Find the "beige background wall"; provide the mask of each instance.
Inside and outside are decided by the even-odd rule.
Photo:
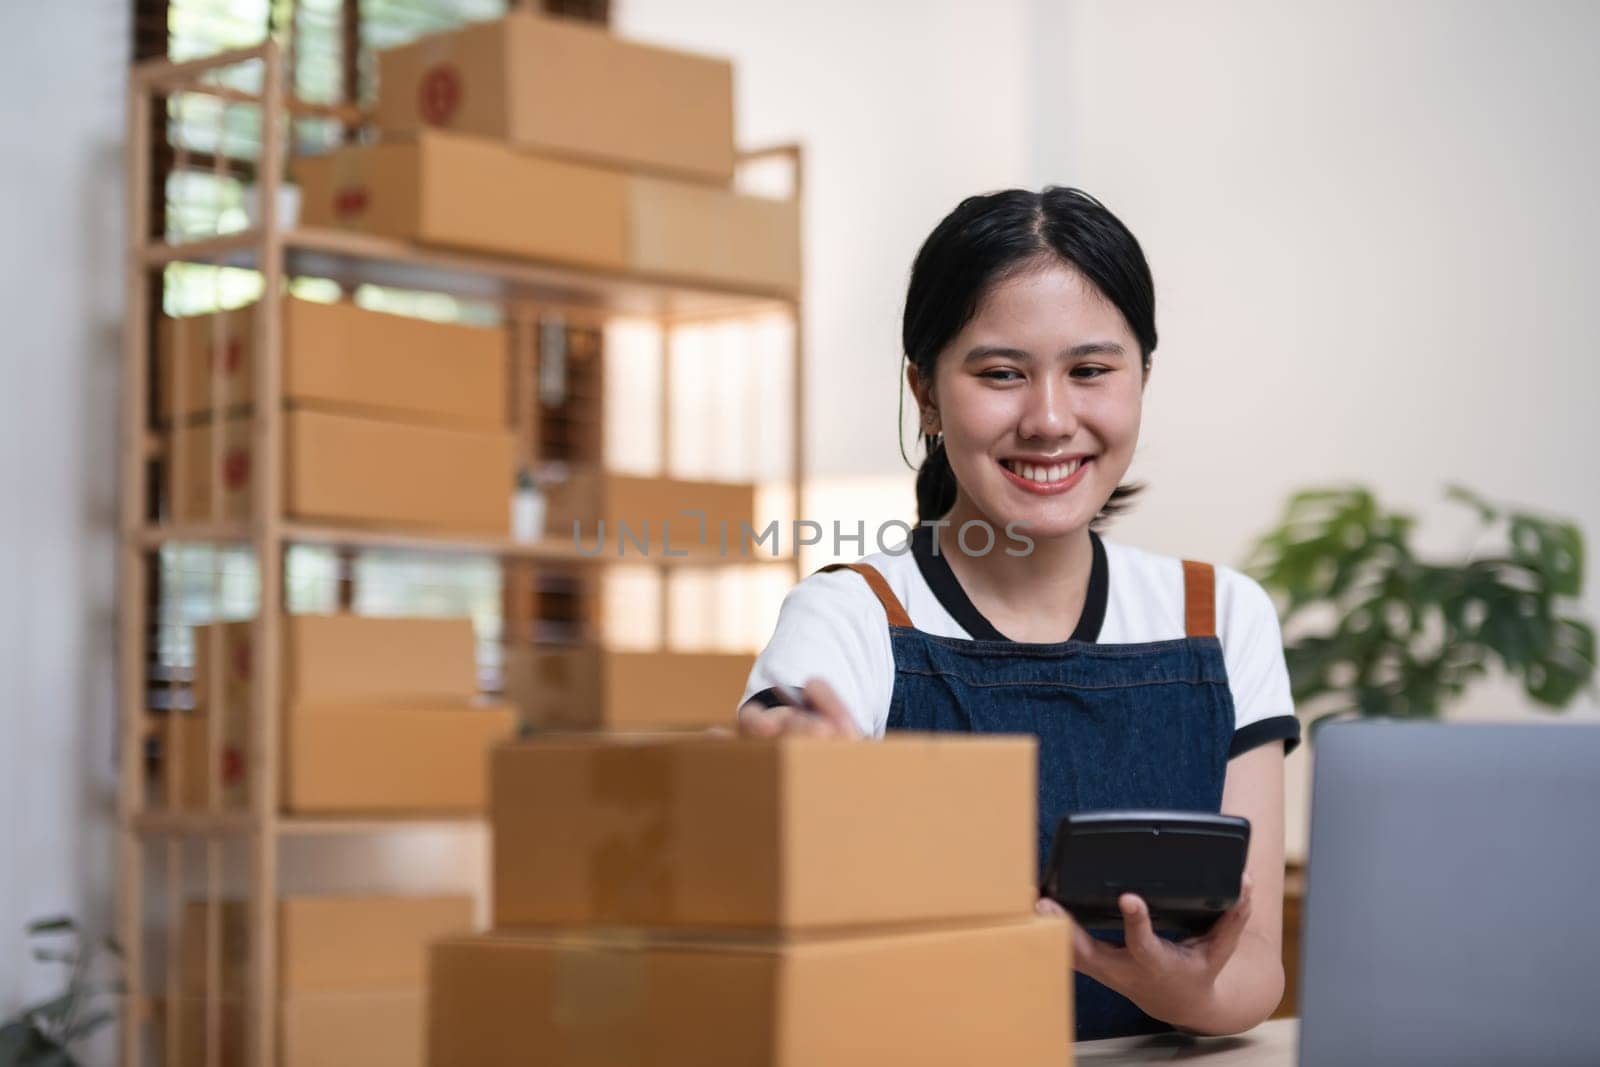
[[[1600,7],[1574,3],[1424,2],[1040,2],[1035,7],[1032,180],[1076,183],[1100,195],[1140,236],[1157,277],[1159,345],[1136,472],[1153,488],[1115,535],[1161,551],[1237,563],[1295,486],[1358,480],[1421,520],[1418,545],[1440,553],[1464,552],[1470,523],[1439,495],[1444,482],[1461,482],[1491,497],[1576,518],[1588,536],[1591,562],[1600,543],[1600,425],[1592,411],[1600,390],[1600,330],[1592,294],[1600,283],[1600,207],[1592,191],[1600,144],[1593,112],[1600,78],[1589,52],[1600,31]],[[1476,718],[1542,718],[1514,686],[1490,683],[1468,694],[1459,713]],[[1591,563],[1584,602],[1591,619],[1600,615],[1600,571]],[[1304,796],[1305,758],[1294,759],[1290,799]],[[1600,717],[1592,694],[1575,714]]]

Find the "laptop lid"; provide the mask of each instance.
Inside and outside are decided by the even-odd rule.
[[[1328,724],[1316,737],[1311,839],[1302,945],[1300,1062],[1307,1067],[1354,1065],[1600,1063],[1600,745],[1600,724],[1559,723],[1518,725],[1358,721]]]

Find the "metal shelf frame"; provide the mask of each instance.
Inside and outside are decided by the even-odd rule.
[[[144,1027],[160,1005],[167,1025],[167,1063],[175,1062],[180,987],[172,965],[163,991],[147,981],[147,875],[165,856],[169,961],[176,963],[187,848],[203,849],[208,887],[204,1062],[220,1064],[221,895],[225,846],[247,850],[250,940],[244,993],[246,1064],[267,1067],[277,1064],[279,846],[284,837],[485,828],[483,817],[428,813],[383,817],[306,818],[284,814],[279,799],[281,734],[279,619],[284,611],[284,556],[291,544],[485,554],[502,560],[603,565],[613,560],[549,541],[437,536],[390,529],[354,529],[294,521],[283,513],[282,311],[288,278],[304,275],[493,299],[597,324],[618,316],[653,319],[661,328],[662,455],[671,462],[669,331],[675,326],[718,318],[779,312],[792,322],[793,509],[803,516],[804,342],[801,293],[640,274],[616,274],[416,245],[362,234],[284,228],[277,217],[293,116],[310,114],[355,125],[363,116],[354,108],[305,104],[289,97],[285,55],[269,40],[259,45],[186,62],[146,61],[131,69],[127,125],[126,319],[124,324],[118,569],[119,879],[118,923],[128,971],[119,1060],[126,1067],[142,1065]],[[248,808],[222,808],[219,774],[223,730],[208,729],[208,808],[164,811],[146,806],[146,741],[156,721],[149,710],[151,559],[159,547],[177,542],[248,545],[257,560],[258,600],[248,718]],[[162,266],[179,261],[245,266],[261,274],[263,286],[254,323],[253,395],[260,399],[250,429],[257,467],[248,522],[222,518],[221,473],[211,473],[211,522],[160,524],[149,519],[150,461],[161,449],[148,408],[153,362],[151,293],[162,284]],[[258,106],[262,113],[260,153],[255,171],[261,206],[252,229],[178,243],[152,239],[152,121],[167,94],[207,92],[233,105]],[[652,560],[664,575],[674,567],[776,564],[801,572],[798,555],[715,558],[705,552]],[[261,63],[261,91],[257,95],[205,81],[220,70]],[[781,145],[740,157],[786,156],[794,165],[793,197],[803,203],[803,157],[799,145]],[[206,700],[213,716],[225,705],[221,671],[211,671]],[[212,398],[223,396],[222,371],[213,368]],[[213,627],[212,655],[221,658],[220,628]]]

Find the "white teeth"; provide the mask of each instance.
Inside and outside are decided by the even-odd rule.
[[[1063,464],[1057,464],[1048,467],[1005,460],[1005,465],[1015,473],[1028,480],[1041,484],[1052,484],[1069,477],[1076,472],[1083,460],[1079,459]]]

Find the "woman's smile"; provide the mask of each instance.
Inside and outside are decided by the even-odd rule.
[[[1081,456],[1051,462],[1010,459],[1001,459],[999,465],[1010,481],[1025,492],[1040,495],[1053,495],[1069,491],[1083,480],[1093,457]]]

